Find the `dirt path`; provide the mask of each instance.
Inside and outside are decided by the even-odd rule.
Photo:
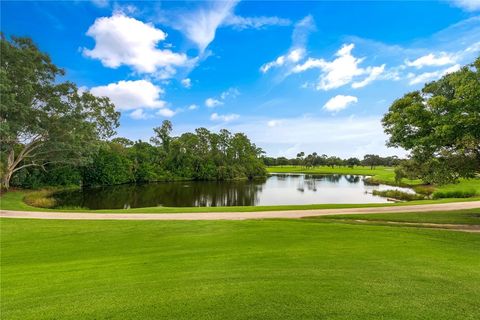
[[[419,212],[438,211],[447,211],[467,209],[480,208],[480,201],[474,201],[470,202],[463,202],[436,204],[378,207],[364,208],[326,209],[304,210],[272,211],[246,212],[216,212],[194,213],[130,213],[126,214],[112,213],[91,213],[69,212],[44,212],[14,211],[0,210],[0,217],[7,218],[51,219],[80,220],[236,220],[257,219],[280,218],[298,218],[318,216],[350,214],[381,213]]]

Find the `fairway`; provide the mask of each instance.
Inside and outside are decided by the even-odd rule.
[[[1,219],[2,276],[1,297],[2,319],[264,319],[476,319],[480,311],[480,237],[476,234],[415,228],[344,224],[313,219],[291,220],[203,221],[80,221]]]

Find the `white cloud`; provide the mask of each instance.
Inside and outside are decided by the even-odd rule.
[[[188,110],[195,110],[199,108],[198,105],[194,104],[191,104],[188,108]]]
[[[274,60],[264,64],[260,67],[260,71],[263,73],[269,72],[268,71],[273,68],[284,67],[291,68],[292,64],[297,63],[305,57],[305,53],[306,51],[305,47],[308,35],[316,29],[314,20],[312,16],[308,15],[301,20],[295,24],[295,27],[292,36],[292,44],[289,50],[285,55],[281,55]],[[287,70],[287,75],[289,72]]]
[[[220,115],[217,113],[213,113],[210,117],[211,120],[214,121],[230,122],[239,118],[239,116],[238,114],[234,114]]]
[[[226,98],[231,98],[233,99],[237,97],[240,93],[238,89],[234,87],[232,87],[228,89],[220,94],[220,98],[223,100],[228,99]]]
[[[281,120],[271,120],[267,122],[267,126],[270,127],[275,127],[280,125],[284,122]]]
[[[480,1],[478,0],[450,0],[450,2],[454,5],[463,9],[467,11],[473,11],[480,10]]]
[[[174,116],[177,112],[168,108],[165,108],[158,110],[157,115],[158,115],[169,118]]]
[[[100,60],[105,67],[116,68],[122,65],[126,65],[141,73],[150,73],[159,72],[159,78],[167,78],[171,76],[175,73],[175,67],[184,66],[188,65],[192,63],[185,54],[175,53],[167,49],[160,49],[156,48],[158,42],[165,40],[167,34],[161,30],[156,28],[151,24],[142,22],[119,13],[109,17],[104,17],[96,19],[93,25],[88,29],[87,34],[95,39],[95,46],[92,50],[84,48],[83,51],[84,55],[91,58]]]
[[[196,45],[202,55],[206,49],[215,38],[217,29],[221,27],[232,27],[237,30],[250,29],[261,29],[270,26],[286,26],[291,24],[290,20],[277,17],[268,17],[264,16],[254,17],[243,17],[234,14],[234,9],[241,0],[227,0],[223,1],[211,1],[202,3],[194,8],[187,11],[182,10],[176,12],[162,11],[158,18],[163,23],[167,24],[183,33],[188,39]]]
[[[459,70],[462,67],[458,64],[455,65],[450,67],[446,69],[430,72],[423,73],[418,75],[411,73],[407,76],[410,78],[409,85],[421,84],[438,79],[445,75]]]
[[[296,49],[291,49],[286,55],[282,55],[273,61],[267,63],[261,66],[260,69],[261,72],[264,73],[268,72],[272,68],[284,66],[287,63],[296,63],[302,59],[304,57],[305,51],[303,48],[294,48]]]
[[[105,86],[99,86],[91,88],[90,91],[93,95],[110,97],[109,98],[115,105],[118,110],[130,110],[142,108],[151,108],[149,109],[163,108],[166,103],[159,98],[164,91],[159,87],[146,80],[137,80],[135,81],[120,81],[116,83],[111,83]]]
[[[357,103],[358,102],[358,98],[354,96],[337,95],[329,100],[327,102],[323,107],[326,110],[332,112],[337,112],[344,109],[349,105],[353,103]]]
[[[185,78],[181,80],[181,84],[186,88],[191,88],[192,84],[191,83],[191,79],[189,78]]]
[[[231,14],[233,15],[228,15],[223,24],[227,26],[232,26],[237,29],[241,30],[251,28],[256,29],[260,29],[264,28],[268,26],[287,26],[291,25],[291,21],[288,19],[281,18],[273,16],[274,17],[267,17],[263,16],[257,17],[243,17]]]
[[[192,11],[187,12],[183,12],[176,17],[172,23],[172,26],[184,33],[187,38],[197,45],[199,51],[203,53],[210,43],[214,40],[217,29],[228,16],[231,15],[233,10],[237,3],[237,1],[233,1],[229,1],[209,2],[204,6]]]
[[[417,59],[412,61],[407,60],[406,59],[405,64],[410,67],[414,67],[418,69],[428,66],[441,66],[453,64],[455,63],[455,57],[444,52],[442,52],[437,55],[431,53],[418,58]]]
[[[367,70],[368,76],[364,79],[362,81],[354,82],[352,84],[352,88],[361,88],[367,85],[375,80],[384,72],[385,68],[385,64],[382,65],[377,67],[368,67]]]
[[[218,106],[223,105],[223,102],[214,98],[207,98],[205,101],[205,105],[210,108],[212,108]]]
[[[332,61],[327,61],[323,59],[308,58],[303,64],[299,64],[292,68],[292,73],[299,73],[313,68],[317,68],[321,70],[321,74],[316,85],[316,90],[328,90],[338,88],[351,83],[356,77],[367,75],[365,79],[353,83],[351,87],[358,88],[363,87],[379,77],[378,76],[385,70],[385,65],[374,67],[361,68],[360,65],[364,60],[364,58],[357,58],[353,56],[351,52],[355,46],[353,43],[351,44],[344,44],[335,54],[336,58]]]
[[[144,109],[137,109],[135,110],[128,115],[133,119],[137,120],[146,119],[149,117],[143,110]]]

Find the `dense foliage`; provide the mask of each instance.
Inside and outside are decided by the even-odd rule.
[[[72,82],[59,82],[58,77],[64,75],[64,71],[53,64],[47,54],[40,52],[30,39],[14,37],[10,40],[1,36],[0,87],[1,102],[0,107],[0,171],[3,188],[8,189],[12,175],[27,168],[45,169],[50,165],[65,163],[80,165],[90,160],[92,155],[97,149],[98,141],[112,136],[118,124],[119,114],[109,99],[96,97],[87,92],[80,92]]]
[[[464,67],[459,71],[446,75],[439,80],[426,84],[422,90],[409,93],[394,102],[383,119],[383,124],[386,133],[390,135],[388,145],[401,148],[411,151],[411,159],[403,163],[397,171],[397,177],[422,178],[424,182],[442,184],[456,181],[462,177],[466,178],[472,177],[480,171],[480,57],[472,64]]]
[[[277,166],[298,165],[303,166],[308,168],[320,166],[328,166],[333,168],[338,166],[353,167],[362,165],[371,167],[373,169],[377,166],[395,166],[399,164],[401,160],[396,156],[391,156],[383,157],[373,154],[368,154],[364,156],[362,160],[355,157],[344,159],[335,156],[319,155],[315,152],[306,156],[304,152],[298,153],[296,158],[289,159],[285,157],[271,158],[273,157],[262,157],[266,166]]]
[[[164,121],[162,126],[154,130],[156,134],[151,140],[153,144],[141,141],[133,142],[124,138],[116,138],[110,141],[101,143],[101,148],[92,156],[92,161],[87,164],[79,166],[63,165],[50,166],[47,171],[31,168],[21,171],[15,175],[12,184],[23,187],[35,188],[46,185],[110,185],[128,183],[136,183],[182,179],[209,180],[250,179],[266,176],[266,172],[260,156],[262,151],[258,148],[242,133],[233,134],[224,129],[218,133],[214,133],[204,128],[199,128],[193,133],[185,133],[177,137],[171,136],[172,124],[168,121]]]

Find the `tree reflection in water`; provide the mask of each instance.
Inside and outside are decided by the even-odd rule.
[[[154,183],[133,185],[123,185],[95,188],[86,188],[79,190],[59,193],[55,195],[59,206],[80,207],[92,209],[115,209],[163,206],[168,207],[191,207],[240,206],[295,204],[332,203],[385,203],[387,199],[372,195],[372,190],[391,189],[392,187],[381,185],[369,185],[361,176],[332,174],[327,175],[277,174],[261,181],[193,181]]]

